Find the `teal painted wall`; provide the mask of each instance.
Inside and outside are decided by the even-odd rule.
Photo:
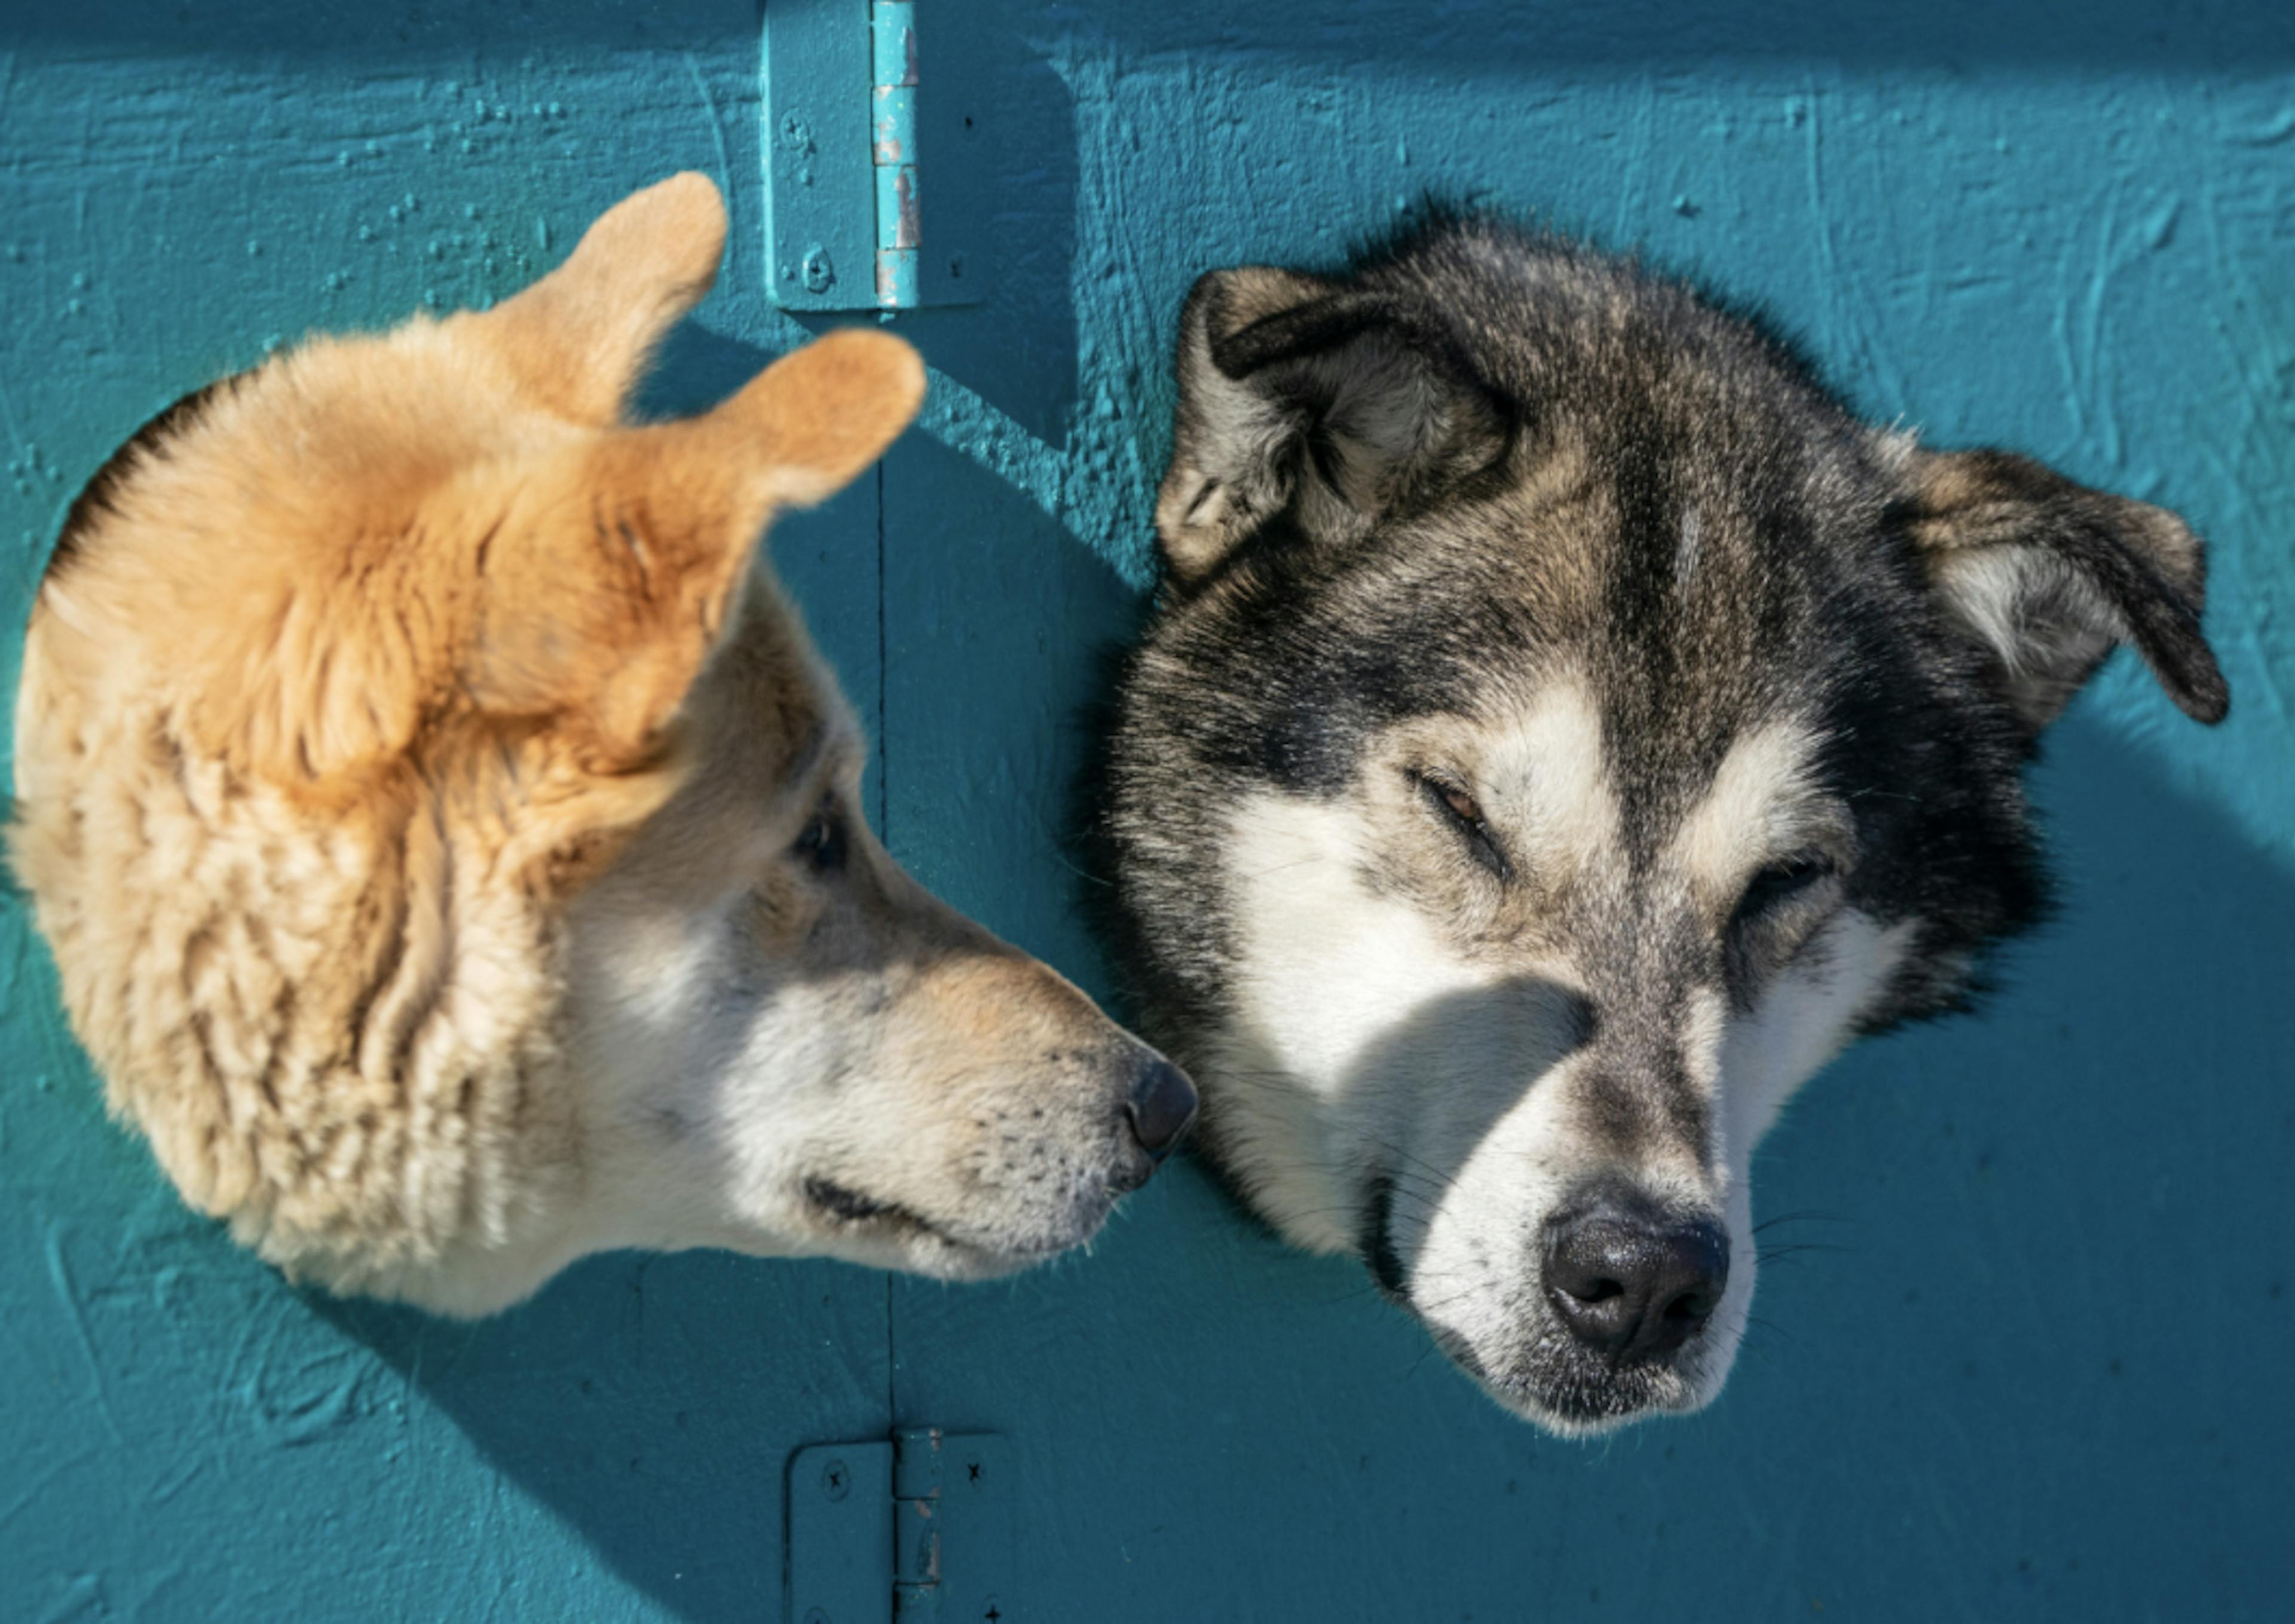
[[[1983,1016],[1865,1046],[1811,1087],[1762,1157],[1758,1201],[1818,1249],[1766,1269],[1755,1334],[1715,1408],[1587,1448],[1545,1440],[1486,1406],[1350,1268],[1283,1253],[1185,1166],[1151,1184],[1093,1253],[1006,1285],[951,1290],[831,1266],[611,1257],[577,1269],[524,1310],[474,1327],[293,1292],[184,1211],[102,1105],[54,1011],[53,974],[13,900],[0,905],[0,1619],[779,1619],[782,1465],[793,1448],[921,1422],[1006,1432],[1021,1458],[1024,1615],[1035,1620],[2280,1619],[2295,1579],[2295,1402],[2286,1396],[2295,1244],[2283,1185],[2295,1148],[2295,12],[2243,5],[1507,4],[1499,0],[973,4],[926,37],[982,111],[979,168],[960,178],[996,261],[988,304],[900,318],[936,369],[927,420],[863,488],[779,533],[773,551],[882,742],[875,780],[892,845],[949,897],[1090,982],[1103,982],[1059,836],[1101,652],[1138,615],[1177,299],[1213,264],[1329,256],[1427,186],[1524,208],[1704,275],[1778,312],[1862,407],[1952,445],[1997,440],[2185,512],[2216,545],[2211,627],[2236,696],[2232,722],[2203,734],[2118,661],[2063,724],[2038,782],[2070,887],[2065,918],[2012,958],[2009,992]],[[757,12],[750,0],[366,6],[110,1],[0,15],[0,653],[9,686],[30,591],[70,495],[152,410],[283,338],[510,291],[559,256],[595,211],[675,167],[716,174],[736,221],[727,275],[671,352],[654,404],[698,404],[803,334],[762,298]]]

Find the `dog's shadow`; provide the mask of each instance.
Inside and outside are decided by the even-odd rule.
[[[450,1419],[490,1465],[551,1511],[631,1585],[685,1618],[711,1620],[778,1617],[782,1581],[782,1481],[789,1454],[805,1443],[882,1437],[887,1431],[889,1343],[885,1277],[866,1270],[821,1262],[758,1262],[718,1253],[663,1256],[611,1254],[579,1263],[528,1303],[492,1319],[463,1325],[385,1304],[311,1296],[312,1310],[386,1364],[429,1408]]]

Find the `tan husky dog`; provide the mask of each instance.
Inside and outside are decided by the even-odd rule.
[[[657,339],[713,283],[726,224],[715,187],[689,173],[638,193],[598,220],[563,266],[494,311],[412,321],[385,336],[316,339],[166,414],[102,473],[75,510],[29,624],[18,711],[13,863],[58,963],[74,1029],[184,1198],[293,1275],[455,1314],[486,1313],[527,1296],[576,1256],[620,1246],[821,1255],[961,1278],[1007,1270],[1084,1241],[1183,1132],[1196,1107],[1189,1083],[1060,978],[927,895],[868,833],[857,807],[863,751],[855,722],[755,550],[773,512],[823,500],[870,465],[911,418],[925,386],[915,353],[887,334],[841,331],[793,353],[698,419],[626,427],[619,415]]]

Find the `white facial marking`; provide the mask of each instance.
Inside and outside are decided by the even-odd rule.
[[[1238,935],[1232,1020],[1210,1059],[1220,1147],[1265,1213],[1295,1241],[1329,1253],[1368,1250],[1366,1222],[1383,1215],[1382,1243],[1413,1306],[1450,1346],[1472,1351],[1505,1402],[1564,1432],[1597,1432],[1632,1417],[1555,1414],[1521,1384],[1525,1359],[1546,1359],[1562,1332],[1545,1300],[1537,1237],[1566,1198],[1597,1171],[1626,1178],[1645,1196],[1684,1212],[1720,1210],[1734,1262],[1726,1295],[1703,1336],[1650,1391],[1657,1408],[1695,1408],[1719,1391],[1732,1364],[1754,1285],[1750,1157],[1787,1098],[1847,1041],[1909,950],[1916,926],[1883,927],[1855,910],[1833,916],[1742,1015],[1718,985],[1692,991],[1677,1038],[1691,1084],[1715,1104],[1703,1158],[1658,1143],[1618,1167],[1614,1149],[1585,1142],[1572,1068],[1599,1060],[1600,1042],[1581,1050],[1571,969],[1500,947],[1470,955],[1415,885],[1376,883],[1404,855],[1379,848],[1388,827],[1368,789],[1330,800],[1265,793],[1240,804],[1228,830],[1230,912]],[[1540,689],[1499,727],[1479,729],[1462,758],[1518,867],[1527,874],[1619,871],[1623,848],[1619,798],[1605,765],[1601,720],[1586,681],[1570,673]],[[1840,829],[1840,809],[1814,791],[1810,771],[1822,739],[1805,725],[1778,722],[1738,739],[1660,862],[1681,884],[1730,896],[1753,867]],[[1373,1178],[1387,1185],[1383,1205],[1363,1199]]]
[[[1405,901],[1373,894],[1362,883],[1361,868],[1376,856],[1360,846],[1361,819],[1347,806],[1272,794],[1251,797],[1238,807],[1230,828],[1229,852],[1244,941],[1242,1000],[1302,1081],[1325,1096],[1337,1094],[1368,1044],[1434,999],[1478,983],[1479,975],[1453,958],[1419,910]]]
[[[1705,793],[1683,820],[1670,845],[1673,859],[1697,886],[1713,895],[1733,894],[1748,871],[1768,858],[1785,854],[1817,831],[1805,810],[1811,787],[1809,773],[1821,742],[1819,736],[1798,722],[1785,719],[1749,729],[1735,740]]]
[[[1680,1050],[1690,1081],[1702,1098],[1714,1098],[1722,1084],[1722,1048],[1729,1029],[1730,1013],[1728,996],[1718,986],[1702,986],[1693,989],[1689,996],[1680,1039]],[[1719,1113],[1714,1113],[1711,1131],[1718,1139],[1724,1134]],[[1722,1147],[1717,1144],[1707,1147],[1709,1159]]]
[[[1350,1251],[1359,1239],[1346,1207],[1354,1200],[1352,1146],[1380,1130],[1362,1070],[1376,1045],[1425,1008],[1481,985],[1481,973],[1457,960],[1417,908],[1401,898],[1373,894],[1363,884],[1362,820],[1352,806],[1270,793],[1240,804],[1229,829],[1229,873],[1241,940],[1232,1023],[1219,1068],[1233,1078],[1221,1132],[1256,1146],[1248,1164],[1268,1171],[1260,1195],[1277,1221],[1301,1244],[1320,1250]]]
[[[1753,1150],[1791,1095],[1846,1044],[1859,1016],[1871,1007],[1910,949],[1917,926],[1909,921],[1885,927],[1852,908],[1836,915],[1766,990],[1752,1011],[1731,1023],[1720,1047],[1719,1065],[1726,1106],[1723,1130],[1729,1159],[1740,1187]]]
[[[1421,1316],[1484,1355],[1507,1350],[1523,1339],[1526,1312],[1540,1312],[1536,1236],[1571,1182],[1568,1059],[1530,1085],[1524,1079],[1510,1108],[1484,1123],[1464,1113],[1445,1113],[1447,1131],[1428,1136],[1427,1158],[1451,1173],[1439,1203],[1422,1213],[1397,1203],[1398,1241],[1410,1258],[1409,1293]]]
[[[1910,948],[1917,927],[1910,921],[1884,928],[1866,915],[1850,909],[1837,915],[1766,991],[1753,1011],[1731,1024],[1720,1051],[1727,1187],[1724,1207],[1733,1260],[1729,1283],[1705,1334],[1710,1343],[1700,1398],[1710,1399],[1726,1380],[1745,1326],[1758,1274],[1750,1181],[1752,1155],[1793,1093],[1849,1042],[1858,1017],[1873,1006]]]
[[[1558,874],[1598,863],[1617,848],[1621,826],[1619,804],[1608,771],[1600,712],[1585,681],[1569,673],[1538,689],[1517,718],[1495,731],[1481,772],[1491,810],[1503,808],[1508,838],[1523,868]]]

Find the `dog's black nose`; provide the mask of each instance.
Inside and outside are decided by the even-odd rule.
[[[1124,1109],[1135,1138],[1150,1157],[1159,1162],[1173,1148],[1193,1123],[1197,1111],[1197,1092],[1183,1073],[1159,1057],[1150,1057],[1143,1063],[1134,1081]]]
[[[1675,1352],[1703,1328],[1720,1302],[1728,1277],[1729,1249],[1727,1235],[1713,1221],[1670,1219],[1621,1202],[1605,1201],[1581,1210],[1551,1226],[1547,1239],[1543,1281],[1548,1298],[1577,1340],[1596,1351],[1620,1360],[1655,1359]]]

